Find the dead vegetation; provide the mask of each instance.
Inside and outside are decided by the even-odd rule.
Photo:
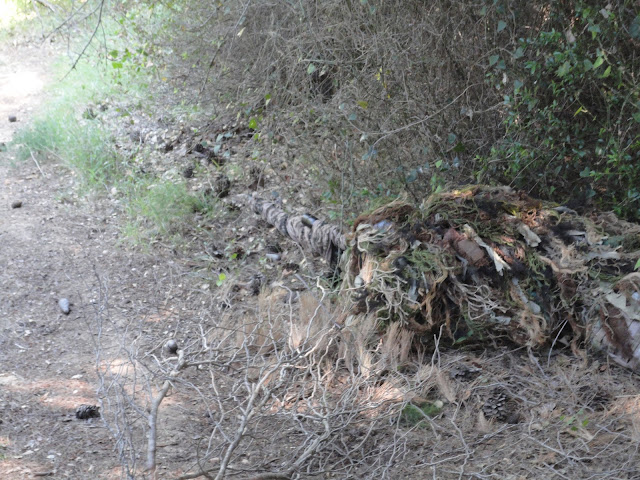
[[[203,280],[214,292],[187,316],[115,320],[109,312],[109,284],[104,280],[89,331],[95,332],[102,417],[115,439],[124,478],[480,478],[635,478],[640,424],[637,375],[612,364],[606,354],[584,355],[591,343],[604,343],[621,362],[634,360],[638,344],[626,344],[635,335],[637,275],[629,272],[638,250],[637,228],[606,216],[586,218],[499,187],[436,194],[420,205],[423,191],[439,187],[438,174],[473,171],[475,155],[486,152],[502,132],[503,98],[484,81],[495,38],[516,33],[497,29],[469,3],[432,2],[429,6],[394,2],[375,5],[364,2],[230,2],[228,12],[218,5],[202,17],[204,2],[187,2],[182,16],[171,18],[187,32],[208,32],[214,20],[218,29],[205,45],[185,35],[171,42],[186,55],[160,55],[180,71],[183,92],[216,99],[215,112],[237,119],[207,125],[209,131],[156,137],[154,129],[134,136],[166,164],[176,159],[163,156],[175,148],[184,167],[185,186],[214,190],[209,171],[218,176],[236,169],[232,190],[291,191],[316,208],[323,188],[343,217],[365,201],[364,187],[380,196],[405,188],[416,202],[398,201],[357,219],[343,268],[344,284],[339,291],[317,276],[304,252],[295,257],[299,282],[283,281],[285,266],[267,268],[249,253],[261,231],[231,203],[212,201],[217,216],[209,240],[223,243],[204,252],[209,265],[198,264],[188,281],[172,284],[168,290],[184,293]],[[329,227],[332,247],[317,249],[330,263],[347,244]],[[299,194],[307,170],[328,181]],[[241,160],[230,139],[243,137],[242,151],[259,150],[250,160]],[[282,233],[291,227],[275,214],[273,223]],[[174,338],[178,349],[166,346]],[[621,245],[607,243],[616,236]]]
[[[175,478],[345,478],[541,478],[633,478],[637,469],[638,415],[637,378],[601,356],[582,358],[562,349],[534,352],[521,347],[443,348],[443,328],[424,345],[415,341],[417,335],[395,323],[384,329],[372,314],[355,324],[340,326],[334,322],[342,312],[340,302],[323,290],[301,293],[285,288],[265,289],[256,300],[222,314],[193,318],[181,325],[178,355],[168,355],[146,324],[144,335],[136,334],[136,323],[111,331],[112,338],[130,338],[114,350],[104,343],[102,386],[103,418],[118,435],[121,458],[130,478]],[[177,441],[187,458],[164,460],[166,449]]]
[[[182,400],[191,399],[190,412],[207,419],[190,441],[192,457],[180,467],[177,478],[319,478],[328,475],[340,478],[496,478],[633,478],[637,467],[638,412],[637,375],[611,364],[611,360],[636,369],[636,351],[625,352],[626,345],[635,345],[637,319],[633,305],[637,274],[625,272],[625,255],[636,255],[638,228],[610,217],[583,218],[564,208],[553,207],[506,188],[475,187],[431,196],[418,210],[399,200],[360,217],[342,258],[346,277],[340,293],[322,287],[293,289],[278,281],[264,286],[256,298],[250,290],[241,298],[232,286],[217,292],[230,298],[219,303],[218,316],[212,310],[180,327],[191,334],[173,354],[141,337],[130,337],[135,325],[115,329],[128,375],[104,369],[102,394],[106,421],[120,420],[121,453],[130,476],[158,476],[157,444],[165,444],[172,433],[162,429],[163,415],[170,415]],[[273,209],[257,209],[284,226],[292,223]],[[606,268],[614,256],[620,269],[617,281]],[[144,451],[147,457],[146,468],[135,463]],[[565,299],[567,285],[576,285]],[[114,396],[126,401],[108,404]]]

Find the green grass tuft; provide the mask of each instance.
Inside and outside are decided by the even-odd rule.
[[[188,189],[187,183],[182,180],[173,181],[169,180],[145,179],[141,178],[128,184],[121,184],[122,188],[127,190],[125,194],[128,199],[127,206],[127,215],[130,221],[125,230],[125,234],[136,242],[144,244],[149,243],[159,238],[167,238],[180,244],[180,237],[197,225],[194,219],[195,215],[206,216],[214,216],[216,209],[216,200],[212,197],[201,194],[193,194]]]
[[[406,424],[411,426],[422,425],[425,421],[427,417],[436,417],[442,410],[442,404],[439,402],[426,402],[419,405],[407,404],[403,409],[401,413],[401,420]]]

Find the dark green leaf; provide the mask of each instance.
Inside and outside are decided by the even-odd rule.
[[[631,37],[639,41],[640,37],[640,15],[637,15],[632,22],[629,27],[629,33]]]
[[[593,69],[596,69],[603,64],[604,60],[605,59],[601,56],[598,56],[596,60],[593,64]]]
[[[557,69],[556,73],[559,77],[563,77],[569,72],[571,68],[571,64],[567,61],[566,61]]]
[[[505,29],[507,25],[505,21],[500,20],[498,23],[497,32],[500,32]]]
[[[495,65],[498,61],[500,57],[498,56],[500,55],[493,55],[489,57],[489,66],[491,66]]]
[[[456,145],[453,149],[454,152],[458,153],[462,153],[466,151],[466,146],[462,143],[460,142],[456,144]]]

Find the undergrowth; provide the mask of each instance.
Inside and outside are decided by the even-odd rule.
[[[214,216],[217,203],[213,197],[202,194],[196,194],[189,192],[186,182],[182,181],[159,181],[153,178],[147,178],[127,183],[121,183],[127,203],[126,210],[129,223],[125,228],[125,232],[129,238],[143,245],[149,245],[160,238],[168,240],[172,244],[181,244],[183,239],[190,230],[198,227],[185,220],[192,220],[195,213],[203,218]]]
[[[162,5],[172,13],[161,29],[143,19],[134,21],[157,48],[155,52],[167,76],[184,98],[224,105],[255,131],[255,150],[266,157],[274,151],[295,157],[314,177],[329,211],[364,210],[378,191],[395,195],[405,190],[416,202],[442,187],[477,182],[510,184],[535,195],[575,206],[590,205],[612,211],[632,221],[640,218],[639,106],[637,45],[640,38],[640,17],[632,0],[604,4],[591,0],[572,2],[443,1],[421,2],[363,0],[359,2],[327,1],[273,2],[262,0],[248,3],[230,0],[211,9],[209,2],[173,2]]]
[[[125,152],[119,148],[119,136],[126,137],[132,127],[131,110],[140,111],[145,115],[152,115],[147,106],[155,105],[147,88],[154,69],[145,67],[143,47],[133,49],[134,37],[119,25],[104,19],[103,25],[115,39],[106,45],[90,45],[82,58],[74,65],[67,59],[58,59],[54,68],[56,80],[48,90],[49,100],[30,124],[17,132],[12,143],[19,161],[35,160],[44,165],[51,160],[70,170],[76,179],[76,189],[83,195],[110,195],[122,206],[129,219],[123,231],[128,239],[147,246],[159,238],[175,243],[181,243],[181,237],[189,228],[194,215],[207,216],[213,211],[214,200],[202,194],[190,192],[182,178],[177,179],[161,176],[161,172],[144,173],[140,166],[149,154],[143,147]],[[86,46],[87,38],[74,39],[80,47]]]

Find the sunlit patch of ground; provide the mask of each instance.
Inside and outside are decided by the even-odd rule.
[[[13,22],[23,19],[26,16],[22,13],[21,13],[17,2],[14,0],[0,0],[0,30],[8,28]]]
[[[0,142],[8,142],[19,126],[24,125],[30,113],[38,104],[41,99],[40,95],[47,79],[48,62],[56,57],[50,53],[51,45],[47,42],[29,42],[25,45],[19,45],[23,41],[18,41],[15,33],[10,28],[18,22],[27,19],[27,15],[20,11],[16,1],[12,0],[0,0],[0,38],[3,44],[0,48]],[[16,117],[16,122],[8,122],[9,115]]]
[[[33,99],[40,93],[44,85],[44,72],[15,63],[15,60],[10,58],[11,48],[0,52],[0,66],[6,66],[0,70],[0,86],[0,125],[4,125],[0,130],[0,141],[5,142],[9,141],[16,127],[23,122],[27,113],[31,111]],[[9,116],[16,116],[17,122],[8,122]]]

